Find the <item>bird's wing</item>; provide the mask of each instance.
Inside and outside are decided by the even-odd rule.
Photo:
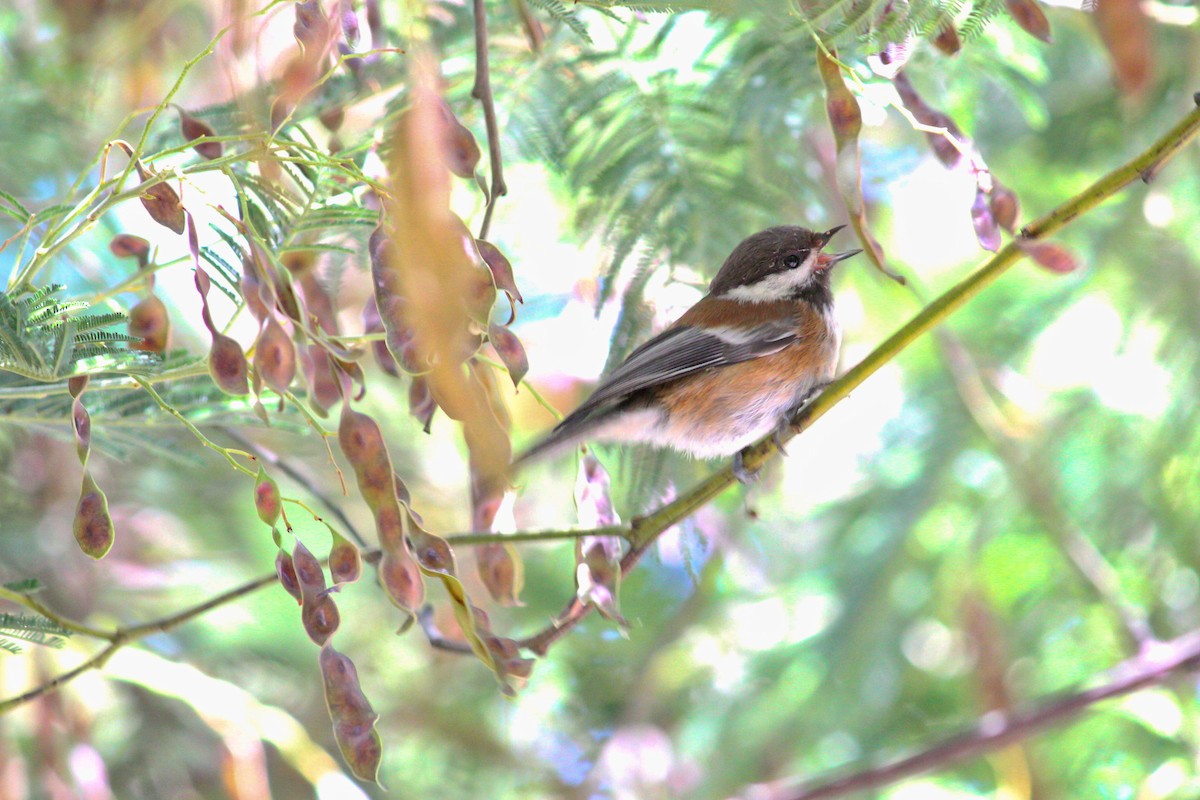
[[[668,329],[639,347],[620,365],[568,419],[585,417],[605,405],[622,399],[639,390],[653,387],[701,371],[727,366],[777,352],[798,339],[795,323],[789,320],[779,320],[748,329],[685,326]]]

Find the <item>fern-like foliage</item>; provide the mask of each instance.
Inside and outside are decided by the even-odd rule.
[[[66,638],[71,636],[72,632],[46,617],[21,613],[0,613],[0,650],[15,654],[20,653],[22,648],[14,639],[57,649],[62,647]],[[3,584],[3,589],[22,594],[29,594],[37,591],[42,587],[36,579],[24,579]]]
[[[158,361],[148,353],[130,349],[130,345],[141,341],[113,328],[126,322],[126,315],[114,312],[87,313],[87,303],[58,299],[64,287],[58,284],[52,284],[18,297],[0,292],[0,371],[10,372],[32,381],[53,382],[78,372],[81,362],[99,358],[104,371],[149,371]]]

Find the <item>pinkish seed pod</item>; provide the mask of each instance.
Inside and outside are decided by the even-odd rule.
[[[217,386],[225,393],[236,396],[243,396],[249,392],[248,375],[248,367],[244,352],[236,341],[214,330],[212,347],[209,356],[209,372]]]
[[[158,183],[146,188],[141,195],[140,199],[144,207],[154,221],[178,234],[183,234],[186,226],[186,214],[178,195],[167,183]]]
[[[89,471],[85,470],[83,478],[81,494],[77,506],[73,524],[73,534],[82,552],[94,559],[101,559],[111,548],[115,539],[115,528],[109,512],[106,496],[95,482]]]
[[[130,310],[128,324],[128,335],[141,338],[142,342],[133,346],[137,349],[163,354],[168,347],[170,331],[170,321],[165,304],[154,294],[150,293]]]

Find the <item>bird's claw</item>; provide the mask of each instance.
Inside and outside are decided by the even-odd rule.
[[[745,467],[743,455],[743,451],[739,451],[733,456],[732,473],[739,482],[744,485],[748,485],[756,480],[759,474],[757,470],[751,471]]]

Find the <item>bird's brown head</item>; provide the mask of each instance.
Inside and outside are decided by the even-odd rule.
[[[815,232],[799,226],[779,226],[766,229],[747,238],[735,247],[710,285],[710,296],[746,302],[771,302],[808,296],[822,304],[831,302],[828,289],[829,269],[839,262],[860,252],[856,250],[824,255],[821,251],[843,226],[837,226],[825,232]]]

